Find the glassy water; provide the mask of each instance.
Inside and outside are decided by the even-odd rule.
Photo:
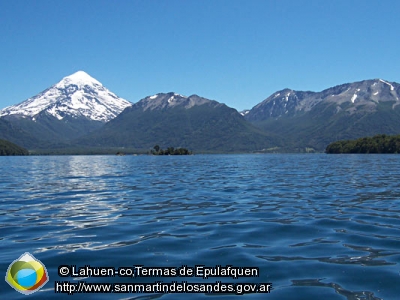
[[[0,157],[0,268],[5,276],[8,265],[25,252],[30,252],[46,266],[50,280],[39,292],[26,296],[14,291],[4,280],[0,280],[0,299],[131,299],[239,299],[243,297],[247,299],[400,299],[400,156],[391,155],[206,155],[184,156],[61,156],[39,157]],[[272,291],[268,294],[251,293],[240,296],[233,294],[156,294],[63,294],[54,292],[55,281],[68,281],[75,283],[85,281],[89,283],[186,282],[193,283],[272,283]],[[172,277],[123,278],[119,277],[59,277],[58,265],[104,267],[114,267],[142,265],[146,267],[216,266],[259,267],[259,277],[224,278]]]

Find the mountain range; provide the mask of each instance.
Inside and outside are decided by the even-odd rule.
[[[244,116],[247,121],[264,130],[273,132],[286,138],[286,146],[296,150],[307,146],[321,152],[331,142],[345,139],[352,139],[379,134],[398,134],[400,130],[400,87],[398,83],[390,82],[380,79],[374,79],[340,85],[319,92],[297,91],[286,89],[276,92],[254,107]]]
[[[290,152],[323,151],[329,143],[342,139],[353,139],[374,134],[398,134],[400,130],[400,84],[379,79],[368,80],[340,85],[317,92],[286,89],[274,93],[251,109],[240,112],[214,100],[210,100],[197,95],[185,96],[173,92],[161,93],[146,97],[134,104],[117,96],[106,88],[98,81],[83,71],[77,71],[39,94],[20,103],[0,110],[0,137],[29,149],[80,148],[125,147],[145,151],[157,144],[163,147],[183,147],[199,152]]]

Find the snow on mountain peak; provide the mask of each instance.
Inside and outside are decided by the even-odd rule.
[[[390,88],[391,91],[395,90],[394,89],[393,85],[386,81],[381,79],[378,80],[381,82],[387,84]]]
[[[127,107],[132,105],[127,100],[120,98],[106,88],[98,81],[83,71],[79,71],[75,73],[65,77],[61,81],[39,94],[19,104],[7,107],[0,111],[0,116],[13,115],[19,115],[33,117],[44,111],[60,120],[67,116],[78,117],[84,117],[91,120],[106,122],[114,118]]]
[[[87,85],[91,86],[96,85],[102,86],[102,84],[98,81],[85,72],[83,71],[77,71],[77,72],[63,78],[57,85],[58,87],[62,87],[67,85],[74,84],[78,86],[83,86]]]

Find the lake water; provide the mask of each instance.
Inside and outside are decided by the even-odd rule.
[[[0,157],[0,268],[5,276],[9,264],[28,251],[46,266],[50,280],[40,291],[28,296],[16,292],[4,280],[0,280],[0,299],[7,299],[280,299],[400,299],[400,156],[394,155],[269,155],[126,156],[88,156]],[[81,294],[68,295],[54,292],[56,281],[96,283],[171,283],[175,281],[193,283],[270,283],[272,288],[269,294],[253,293],[240,296],[233,294],[161,294],[157,293]],[[214,266],[259,267],[259,277],[224,278],[176,277],[142,277],[138,278],[108,277],[59,277],[58,265],[82,267],[130,267],[141,265],[148,267]]]

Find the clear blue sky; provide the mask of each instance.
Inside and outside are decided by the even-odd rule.
[[[116,94],[132,102],[136,102],[149,95],[173,91],[187,96],[195,94],[224,103],[239,110],[252,107],[278,90],[285,88],[318,91],[339,84],[367,79],[380,78],[400,83],[400,1],[379,0],[320,0],[316,1],[290,0],[124,0],[113,1],[109,0],[40,0],[36,1],[16,0],[0,0],[0,108],[19,103],[51,86],[66,76],[82,69],[97,79]]]

